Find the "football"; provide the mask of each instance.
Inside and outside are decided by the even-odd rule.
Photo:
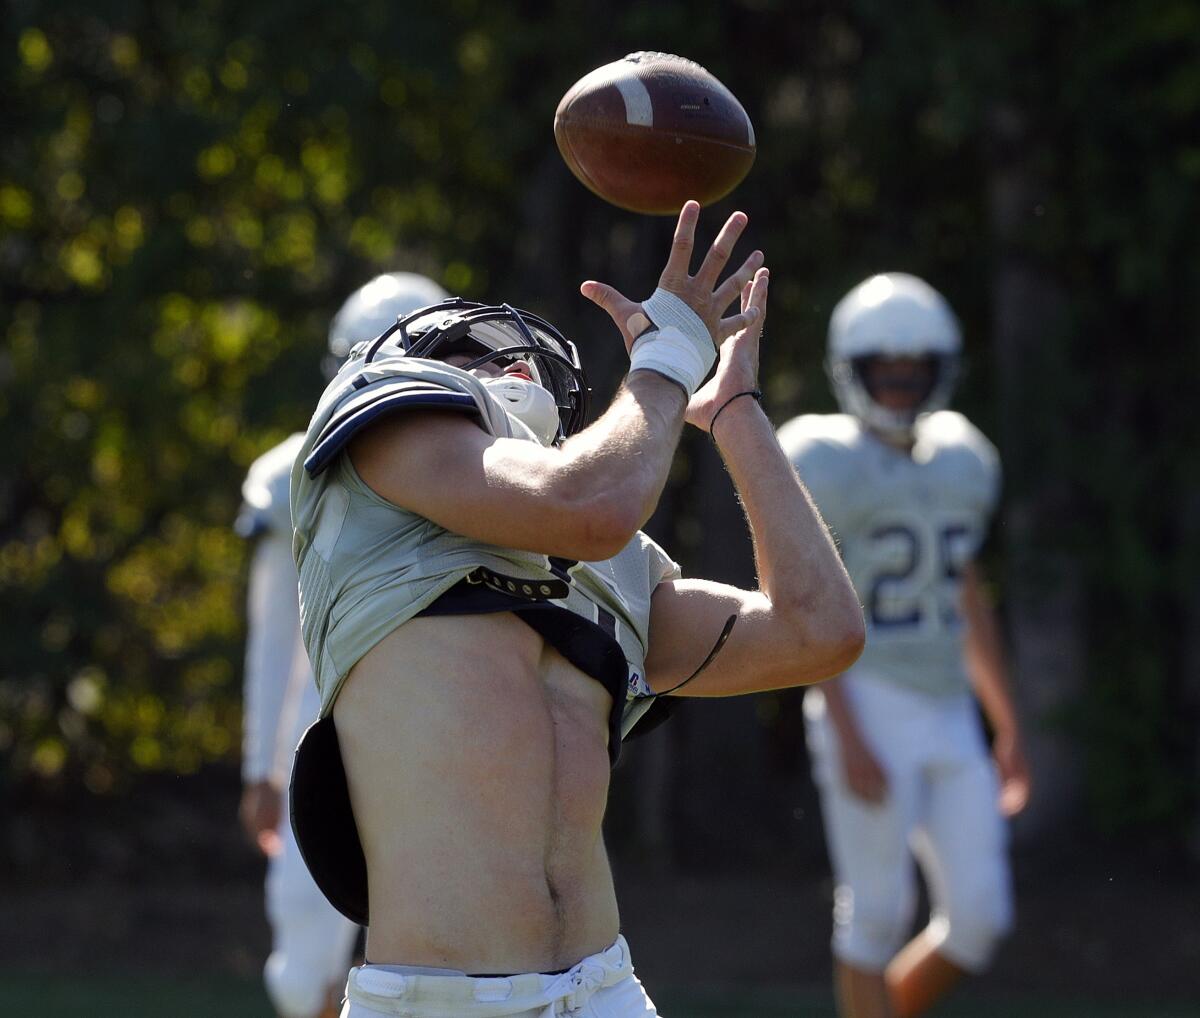
[[[672,215],[690,198],[706,206],[727,195],[743,180],[756,157],[754,129],[741,103],[720,81],[697,63],[675,55],[641,51],[595,69],[573,85],[558,104],[553,128],[560,153],[575,176],[596,195],[619,207],[638,213]]]

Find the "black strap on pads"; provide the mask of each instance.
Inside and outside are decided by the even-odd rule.
[[[382,416],[402,410],[450,410],[479,417],[479,409],[473,396],[426,383],[409,379],[394,379],[382,384],[373,385],[346,399],[325,425],[303,464],[310,476],[315,477],[330,464],[357,432]]]
[[[627,664],[619,643],[603,625],[589,620],[553,602],[554,598],[566,596],[566,584],[552,579],[535,585],[479,567],[421,612],[419,616],[491,614],[510,611],[533,629],[575,667],[601,684],[612,699],[608,726],[610,762],[614,767],[620,754],[621,740],[620,731],[628,680]],[[533,589],[528,595],[524,591],[526,585]],[[544,585],[550,593],[540,593]]]
[[[366,925],[369,920],[366,862],[352,809],[334,718],[330,715],[317,720],[304,733],[295,751],[290,786],[290,820],[301,855],[319,889],[337,910],[355,923]]]
[[[528,578],[511,576],[480,566],[466,576],[463,581],[469,586],[483,586],[500,594],[532,601],[560,600],[569,597],[569,583],[557,578]],[[452,588],[443,597],[447,604],[453,603],[455,595],[462,593]],[[425,614],[471,614],[479,612],[443,610]]]

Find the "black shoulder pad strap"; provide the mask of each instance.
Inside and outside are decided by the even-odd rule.
[[[396,379],[391,384],[373,386],[350,397],[329,418],[303,464],[310,476],[315,477],[325,469],[358,431],[382,416],[402,410],[447,410],[479,416],[479,408],[472,396],[425,382],[408,379]]]

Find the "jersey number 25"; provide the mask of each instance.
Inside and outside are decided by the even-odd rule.
[[[872,626],[879,630],[910,630],[952,628],[959,624],[958,598],[962,573],[974,544],[970,528],[960,521],[938,521],[911,517],[881,524],[870,532],[872,563],[876,563],[866,596],[866,609]]]

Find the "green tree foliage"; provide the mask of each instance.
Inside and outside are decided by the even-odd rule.
[[[1019,254],[1057,281],[1071,310],[1028,382],[1031,401],[1065,401],[1079,416],[1050,428],[1008,481],[1014,490],[1061,476],[1074,520],[1045,519],[1037,538],[1086,564],[1093,663],[1087,697],[1071,720],[1091,759],[1096,814],[1118,824],[1179,816],[1185,797],[1181,667],[1187,652],[1180,622],[1194,600],[1198,531],[1182,514],[1196,511],[1197,430],[1186,408],[1196,367],[1197,207],[1200,13],[1190,2],[893,4],[859,0],[819,5],[772,0],[639,4],[449,0],[443,5],[191,2],[25,3],[7,7],[0,72],[6,130],[0,153],[0,419],[7,439],[0,448],[0,742],[5,780],[111,792],[142,770],[188,770],[236,755],[245,549],[229,530],[247,465],[304,421],[315,399],[326,321],[345,295],[376,271],[402,267],[432,274],[453,291],[545,306],[589,337],[605,385],[619,373],[615,348],[570,289],[588,275],[648,287],[666,226],[607,209],[570,180],[554,151],[549,122],[560,94],[587,69],[637,48],[672,49],[704,62],[742,98],[759,128],[760,159],[737,196],[774,271],[765,378],[774,417],[832,405],[819,368],[828,310],[846,288],[873,271],[899,267],[930,277],[961,312],[973,365],[961,403],[993,434],[998,417],[989,365],[990,273],[1000,252],[991,235],[989,192],[997,110],[1017,110],[1029,123],[1023,156],[1046,184],[1018,242]],[[693,465],[683,461],[674,488],[690,494],[670,523],[684,552],[707,542]]]
[[[234,5],[128,5],[103,18],[89,8],[50,4],[18,25],[3,71],[11,128],[3,159],[5,334],[3,416],[14,440],[4,445],[4,537],[0,557],[7,653],[1,694],[9,775],[63,776],[102,793],[132,771],[163,768],[188,771],[235,748],[243,550],[229,529],[241,476],[254,457],[305,420],[313,399],[324,327],[338,300],[372,272],[395,264],[432,269],[458,291],[484,287],[497,218],[510,203],[512,163],[473,127],[486,119],[489,41],[441,17],[399,20],[379,4],[345,32],[328,28],[319,5],[240,14]]]

